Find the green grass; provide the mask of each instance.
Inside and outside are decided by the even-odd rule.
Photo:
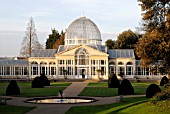
[[[50,96],[57,96],[58,94],[59,89],[64,90],[66,87],[63,86],[68,86],[72,83],[64,82],[57,82],[51,83],[51,86],[43,88],[31,88],[31,83],[29,82],[17,82],[17,83],[20,88],[21,95],[18,95],[18,97],[35,97]],[[0,84],[0,95],[5,95],[7,86],[8,86],[9,82],[3,82],[1,83]]]
[[[90,83],[89,82],[88,87],[87,87],[78,95],[81,96],[91,96],[100,97],[104,97],[117,96],[118,94],[117,89],[115,88],[108,88],[107,83],[108,82],[100,82],[98,83]],[[145,94],[147,87],[151,84],[153,84],[149,82],[145,83],[138,83],[134,82],[136,83],[132,83],[133,88],[134,86],[134,91],[136,95]],[[161,87],[159,87],[163,90],[165,88]]]
[[[150,99],[144,97],[140,97],[138,98],[124,98],[124,101],[119,103],[114,103],[105,105],[87,106],[78,106],[70,108],[66,113],[67,114],[79,114],[77,113],[86,114],[169,114],[170,112],[170,100],[163,101],[159,101],[155,104],[151,103]]]
[[[79,114],[77,113],[86,114],[119,114],[117,113],[121,114],[119,113],[123,114],[124,113],[128,114],[128,113],[130,114],[134,113],[133,111],[132,113],[127,111],[121,112],[126,109],[135,107],[139,105],[139,104],[143,104],[143,103],[147,102],[148,99],[144,97],[139,97],[141,98],[126,98],[125,97],[124,102],[109,104],[105,105],[89,106],[81,106],[73,107],[68,110],[66,114]],[[142,110],[141,112],[137,112],[139,113],[143,113]]]
[[[24,114],[29,111],[33,109],[35,107],[31,107],[17,106],[4,105],[0,105],[0,114]]]
[[[81,96],[90,96],[101,97],[105,97],[116,96],[117,94],[117,88],[112,88],[98,87],[87,87],[78,95]]]
[[[108,86],[108,83],[106,82],[100,82],[96,83],[89,83],[88,86],[97,87],[99,87],[104,86],[102,87]]]

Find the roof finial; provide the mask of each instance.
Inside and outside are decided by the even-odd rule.
[[[81,17],[85,17],[84,12],[83,10],[83,13]]]

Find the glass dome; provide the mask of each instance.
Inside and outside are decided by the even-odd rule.
[[[101,35],[99,30],[95,23],[93,22],[89,19],[85,17],[81,17],[77,19],[70,24],[66,32],[65,37],[65,45],[78,45],[82,44],[89,45],[101,45]]]

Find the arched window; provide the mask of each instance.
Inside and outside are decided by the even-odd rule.
[[[89,65],[89,55],[86,49],[82,48],[78,48],[80,49],[76,50],[75,55],[75,64],[78,65]]]
[[[109,73],[113,73],[116,74],[116,67],[115,62],[110,62],[109,65]]]
[[[41,62],[40,65],[40,73],[43,74],[47,75],[47,63],[45,62]]]
[[[31,75],[38,75],[38,63],[35,61],[34,60],[31,64]]]
[[[132,62],[128,62],[126,65],[126,75],[133,75],[133,63]]]
[[[49,65],[49,75],[53,77],[50,78],[54,78],[53,75],[56,75],[56,63],[54,62],[50,62]]]
[[[118,62],[118,75],[122,76],[125,75],[125,70],[123,62]]]

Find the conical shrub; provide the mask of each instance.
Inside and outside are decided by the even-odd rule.
[[[42,73],[40,77],[41,81],[42,82],[44,86],[50,86],[50,82],[47,77],[46,77],[44,73]]]
[[[44,86],[42,82],[40,77],[37,76],[37,78],[36,76],[32,82],[32,88],[44,88]]]
[[[147,98],[151,98],[158,93],[161,93],[161,90],[158,85],[154,84],[151,84],[151,86],[150,84],[146,90],[146,96]]]
[[[160,86],[164,86],[165,84],[169,83],[169,79],[165,76],[161,79],[160,84]]]
[[[133,95],[134,93],[134,89],[129,80],[125,79],[121,82],[119,89],[118,87],[118,94],[121,95]]]
[[[117,77],[114,73],[111,73],[109,77],[108,83],[108,87],[111,88],[119,88],[120,84],[120,83]]]
[[[6,95],[20,95],[20,90],[19,86],[18,86],[16,81],[15,80],[11,80],[7,88],[6,89]]]

